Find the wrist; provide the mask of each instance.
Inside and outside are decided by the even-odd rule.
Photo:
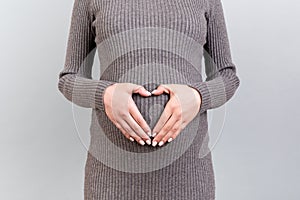
[[[198,106],[198,110],[199,112],[202,102],[202,96],[200,92],[195,88],[188,85],[192,90],[194,95],[195,95],[196,101]]]

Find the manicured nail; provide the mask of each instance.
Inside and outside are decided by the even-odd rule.
[[[144,145],[146,143],[142,140],[141,140],[138,142],[142,145]]]
[[[156,89],[152,91],[151,94],[155,93],[157,90]]]
[[[152,137],[155,137],[157,133],[154,132],[152,135]]]
[[[130,139],[131,141],[135,141],[134,140],[131,136]]]
[[[157,145],[157,141],[153,141],[152,146],[156,146]]]
[[[161,140],[158,145],[161,146],[164,144],[163,140],[162,142]]]
[[[170,138],[169,137],[168,142],[171,142],[173,139],[174,138]]]
[[[152,94],[152,93],[148,91],[146,92],[150,97]]]
[[[151,131],[147,132],[148,136],[152,136],[151,133]]]
[[[151,144],[151,140],[149,139],[150,140],[146,140],[146,142],[149,146]]]

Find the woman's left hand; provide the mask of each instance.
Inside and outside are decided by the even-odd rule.
[[[176,138],[179,134],[186,126],[196,116],[199,111],[201,104],[201,96],[199,92],[195,89],[187,85],[181,84],[163,84],[156,87],[158,88],[150,92],[154,95],[159,95],[165,92],[169,94],[170,98],[166,105],[164,110],[157,123],[152,131],[154,139],[152,141],[152,146],[156,146],[157,143],[160,147],[161,146],[168,141],[169,143]]]

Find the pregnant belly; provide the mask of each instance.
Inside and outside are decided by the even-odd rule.
[[[132,171],[146,171],[163,167],[173,162],[187,151],[198,152],[203,140],[204,134],[199,133],[195,127],[201,123],[197,120],[196,120],[185,128],[174,142],[164,144],[163,147],[153,147],[150,145],[141,145],[135,141],[133,142],[126,138],[122,133],[107,116],[103,110],[93,109],[91,129],[91,137],[89,149],[89,152],[100,161],[106,165],[116,169]],[[140,96],[139,94],[133,94],[132,98],[141,114],[152,130],[154,128],[170,98],[168,94],[164,93],[160,95],[154,95],[147,97]],[[151,91],[156,88],[160,84],[151,83],[147,84],[142,84],[146,90]],[[205,129],[200,128],[200,131]]]

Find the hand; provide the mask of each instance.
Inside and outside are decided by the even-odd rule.
[[[141,95],[146,97],[151,96],[151,93],[142,86],[131,83],[116,83],[109,86],[105,89],[103,97],[103,102],[105,106],[105,112],[109,119],[120,129],[124,136],[132,141],[136,141],[140,144],[144,146],[145,142],[149,145],[151,144],[151,140],[149,136],[151,136],[151,129],[146,122],[141,114],[132,98],[132,93],[138,93]]]
[[[160,118],[154,128],[152,132],[155,137],[152,141],[152,146],[156,146],[157,142],[161,147],[164,143],[173,141],[191,120],[192,121],[199,111],[201,104],[201,96],[199,92],[195,89],[187,85],[177,84],[165,84],[163,85],[159,85],[155,91],[154,89],[151,93],[155,95],[159,95],[165,92],[170,94],[170,98]]]

